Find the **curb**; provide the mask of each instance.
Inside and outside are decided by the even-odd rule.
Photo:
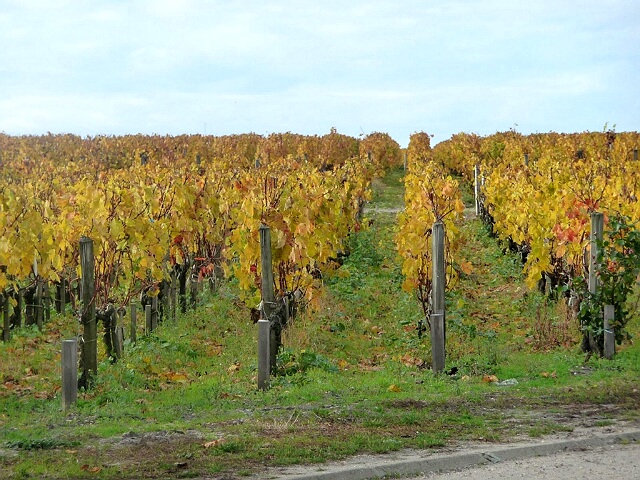
[[[550,455],[567,451],[582,450],[622,443],[640,442],[640,429],[622,433],[608,434],[573,440],[562,440],[508,447],[498,447],[494,449],[475,450],[471,452],[446,455],[436,455],[425,453],[423,458],[418,452],[415,458],[397,461],[390,460],[377,462],[372,462],[367,466],[347,466],[334,468],[330,471],[317,471],[310,473],[291,475],[276,475],[268,477],[290,480],[364,480],[387,477],[413,476],[430,473],[453,471],[505,461],[510,461]],[[311,468],[323,469],[321,465]]]

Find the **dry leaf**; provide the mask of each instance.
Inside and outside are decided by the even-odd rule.
[[[216,440],[207,442],[203,444],[203,447],[207,449],[210,448],[215,447],[223,443],[224,439],[221,438]]]
[[[463,261],[461,261],[460,264],[460,268],[464,274],[469,275],[473,272],[473,267],[470,263]]]
[[[484,375],[482,379],[484,381],[482,382],[491,383],[495,383],[499,381],[499,379],[494,375]]]
[[[389,386],[388,389],[389,392],[399,392],[402,390],[397,385],[393,384]]]

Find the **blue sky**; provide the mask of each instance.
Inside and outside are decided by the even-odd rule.
[[[493,0],[407,1],[351,0],[347,2],[192,0],[124,1],[0,0],[0,131],[11,134],[72,133],[82,135],[142,133],[174,134],[189,133],[221,134],[287,132],[322,135],[335,126],[339,132],[355,136],[376,131],[387,132],[404,147],[415,130],[432,133],[436,143],[462,131],[484,135],[513,128],[521,132],[602,130],[606,122],[620,131],[640,130],[640,0]]]

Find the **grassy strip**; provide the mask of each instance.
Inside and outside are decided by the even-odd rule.
[[[592,358],[585,367],[576,342],[579,333],[563,308],[525,289],[517,259],[504,253],[476,220],[467,221],[465,254],[474,267],[448,297],[448,366],[457,369],[456,375],[433,376],[428,368],[430,347],[428,338],[417,339],[415,328],[421,311],[413,298],[400,290],[401,272],[392,244],[396,208],[401,208],[401,172],[396,170],[375,185],[370,228],[351,238],[351,254],[343,266],[327,274],[317,310],[303,313],[284,334],[286,349],[280,357],[283,375],[274,378],[269,392],[256,391],[256,331],[230,283],[202,300],[205,305],[126,348],[126,358],[115,365],[102,361],[95,389],[82,393],[74,411],[61,413],[58,386],[59,340],[78,333],[74,319],[56,316],[43,333],[28,329],[0,349],[1,383],[0,390],[0,468],[6,478],[154,478],[225,474],[245,475],[268,466],[323,462],[365,452],[386,452],[406,448],[436,448],[464,441],[497,441],[524,434],[534,437],[583,425],[604,425],[621,420],[638,420],[639,409],[640,348],[625,344],[611,363]],[[518,384],[499,386],[492,377]],[[639,330],[637,318],[631,329]]]

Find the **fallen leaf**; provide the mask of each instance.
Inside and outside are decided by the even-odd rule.
[[[390,392],[399,392],[402,390],[397,385],[393,384],[389,386],[387,390]]]
[[[494,375],[484,375],[482,379],[484,381],[482,382],[490,383],[494,383],[499,381],[499,379]]]
[[[473,272],[473,267],[470,263],[463,261],[461,261],[460,264],[460,268],[464,274],[469,275]]]
[[[472,378],[470,377],[471,376],[465,375],[461,377],[461,381],[468,381]]]
[[[233,373],[239,371],[240,369],[240,363],[234,363],[227,369],[229,373]]]
[[[222,439],[219,439],[207,442],[203,444],[203,447],[207,449],[210,448],[215,447],[223,443],[224,441],[224,439],[220,438]]]

